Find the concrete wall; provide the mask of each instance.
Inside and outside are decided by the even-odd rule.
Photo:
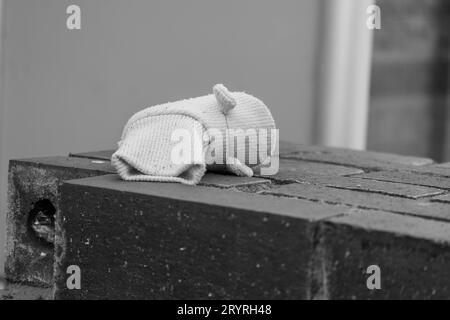
[[[113,148],[128,117],[143,107],[154,104],[209,93],[213,84],[221,82],[236,90],[244,90],[262,98],[271,108],[283,139],[300,142],[309,142],[311,138],[312,79],[317,35],[318,0],[248,0],[244,1],[178,0],[98,0],[94,1],[80,0],[65,1],[61,0],[5,0],[5,6],[4,77],[4,105],[0,147],[1,178],[0,187],[0,221],[3,226],[5,206],[7,159],[62,154],[71,152]],[[80,5],[82,12],[82,30],[70,31],[66,28],[66,7],[71,4]],[[0,246],[3,246],[4,230],[0,229]],[[3,256],[0,254],[0,272],[3,268]]]

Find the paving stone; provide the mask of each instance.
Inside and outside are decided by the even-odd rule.
[[[433,163],[431,159],[425,158],[405,156],[385,153],[362,151],[339,148],[335,148],[315,146],[297,145],[290,144],[280,151],[280,158],[295,159],[309,161],[314,161],[355,167],[368,170],[388,168],[394,168],[399,165],[403,165],[420,166]]]
[[[223,188],[241,187],[245,187],[262,184],[269,184],[270,180],[258,178],[250,177],[237,177],[239,176],[221,174],[211,173],[207,172],[198,185],[205,186],[209,186]]]
[[[415,173],[420,173],[426,175],[443,177],[447,178],[450,178],[450,168],[446,167],[447,166],[431,165],[425,165],[427,166],[413,167],[408,167],[402,168],[400,169],[404,172],[408,172],[409,171]]]
[[[54,156],[52,157],[30,158],[27,159],[13,160],[10,161],[10,165],[18,163],[24,164],[28,164],[35,167],[47,168],[51,168],[63,170],[72,169],[70,170],[80,171],[84,170],[96,172],[100,174],[109,173],[115,173],[115,170],[108,161],[103,162],[95,161],[95,159],[87,159],[73,157],[59,156]]]
[[[445,177],[439,176],[427,175],[429,174],[416,173],[405,171],[380,171],[376,172],[373,172],[358,176],[364,179],[370,179],[382,181],[386,181],[417,185],[433,187],[448,190],[450,190],[450,179]]]
[[[309,298],[309,263],[312,252],[313,226],[317,221],[349,212],[349,207],[324,205],[295,199],[286,199],[205,187],[195,187],[178,184],[122,182],[115,174],[99,177],[68,181],[62,187],[62,210],[57,222],[56,279],[56,299],[104,299],[127,298],[160,299],[256,299],[269,298],[292,299]],[[67,267],[71,265],[78,265],[81,269],[81,290],[66,290]]]
[[[71,157],[84,158],[102,160],[106,161],[110,161],[112,154],[116,151],[114,150],[102,150],[100,151],[87,152],[77,153],[70,153],[69,156]]]
[[[32,228],[32,216],[45,212],[51,216],[58,212],[60,205],[58,186],[65,180],[100,175],[114,172],[109,163],[94,163],[88,159],[61,157],[47,157],[34,159],[14,160],[10,161],[9,174],[9,179],[7,223],[7,241],[6,254],[7,258],[5,268],[7,276],[11,281],[44,286],[52,286],[53,276],[53,245],[37,235]]]
[[[321,268],[323,278],[322,287],[317,293],[317,298],[340,299],[448,299],[450,295],[450,224],[436,221],[381,212],[357,212],[351,215],[331,218],[320,226],[316,249],[321,256],[317,258],[317,268]],[[367,281],[372,272],[368,275],[367,268],[372,265],[377,265],[380,269],[381,290],[368,290]]]
[[[450,207],[443,204],[397,197],[374,193],[364,192],[360,192],[349,190],[326,187],[317,185],[296,183],[298,184],[292,184],[279,186],[267,191],[261,192],[264,194],[269,194],[281,196],[287,196],[319,202],[338,204],[343,204],[365,209],[372,209],[404,214],[424,217],[430,219],[450,221]]]
[[[260,176],[267,178],[276,180],[282,182],[299,182],[306,181],[314,177],[321,176],[334,177],[339,176],[360,174],[364,172],[360,169],[330,164],[306,161],[286,159],[280,159],[279,166],[279,170],[276,175],[268,176]]]
[[[381,181],[368,179],[352,176],[353,177],[315,178],[308,179],[309,182],[325,186],[343,189],[373,193],[416,199],[438,195],[444,193],[445,191],[440,189],[400,183]]]
[[[445,194],[447,195],[444,195],[432,198],[431,201],[447,203],[450,204],[450,194]]]

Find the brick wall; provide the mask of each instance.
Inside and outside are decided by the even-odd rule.
[[[409,299],[448,298],[450,294],[450,164],[434,164],[430,159],[390,154],[287,144],[280,145],[280,170],[276,176],[259,176],[248,178],[208,173],[197,187],[166,183],[123,182],[112,172],[109,161],[112,151],[77,154],[66,157],[55,157],[12,161],[10,167],[10,211],[8,215],[8,250],[7,277],[11,281],[51,287],[37,294],[51,298],[52,285],[57,299],[139,298],[152,299],[238,299]],[[51,201],[56,209],[56,236],[52,245],[42,242],[33,230],[26,227],[36,205],[29,205],[43,197]],[[75,265],[81,269],[81,290],[67,290],[68,268]],[[381,269],[381,289],[373,290],[367,286],[368,267],[374,265]],[[8,297],[19,298],[13,291]]]
[[[379,0],[377,4],[381,7],[382,17],[382,29],[375,31],[371,95],[368,149],[375,150],[431,157],[439,161],[448,160],[450,156],[449,143],[450,104],[448,94],[450,86],[449,77],[450,2],[443,0]]]

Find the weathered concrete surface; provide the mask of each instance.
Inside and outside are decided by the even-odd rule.
[[[27,159],[13,160],[10,161],[10,164],[19,163],[24,163],[39,167],[59,169],[63,170],[67,169],[71,169],[75,172],[85,170],[95,172],[97,172],[98,175],[106,173],[115,173],[114,169],[108,161],[96,161],[96,159],[78,158],[62,156],[56,156],[52,157],[32,158]]]
[[[414,185],[421,186],[426,186],[438,188],[448,190],[450,190],[450,179],[447,177],[436,175],[431,175],[420,173],[416,173],[408,171],[377,171],[358,176],[365,179],[372,179],[382,181],[396,182],[401,183]]]
[[[280,159],[279,164],[279,170],[277,174],[270,176],[260,176],[268,179],[272,179],[282,183],[291,182],[301,182],[317,176],[335,177],[339,176],[360,174],[364,172],[361,169],[348,167],[337,165],[322,163],[306,161],[286,159]]]
[[[113,151],[106,151],[76,154],[68,160],[33,160],[45,165],[47,170],[66,168],[98,171],[89,178],[66,181],[55,201],[51,197],[55,185],[60,185],[65,178],[49,179],[38,200],[46,197],[57,204],[56,227],[56,258],[57,298],[155,298],[242,298],[319,299],[342,298],[354,299],[391,298],[450,298],[447,281],[450,268],[449,249],[450,202],[449,167],[431,163],[428,159],[328,148],[299,146],[281,143],[280,171],[277,176],[244,178],[208,172],[199,186],[157,183],[133,183],[121,181],[114,175],[104,175],[113,171],[108,161]],[[364,272],[370,264],[379,264],[382,274],[382,290],[369,290],[366,285],[368,275]],[[82,290],[66,289],[67,267],[74,264],[82,269]],[[37,167],[26,162],[31,178],[24,178],[27,193],[42,177],[34,173]],[[33,270],[50,274],[49,263],[35,264]],[[28,213],[34,201],[20,198]]]
[[[199,185],[204,186],[211,186],[221,188],[246,187],[263,184],[269,184],[270,180],[258,178],[250,177],[240,177],[233,175],[229,175],[213,173],[206,173],[204,177],[200,181]]]
[[[450,209],[446,204],[435,203],[427,201],[407,199],[399,197],[395,197],[377,193],[363,192],[356,192],[352,190],[339,189],[309,184],[290,184],[279,186],[267,191],[263,191],[264,194],[268,194],[280,196],[286,196],[318,202],[336,204],[346,205],[364,209],[371,209],[424,217],[425,218],[450,221]]]
[[[448,205],[426,202],[434,208],[441,208],[440,217],[434,217],[438,212],[433,209],[427,219],[407,215],[419,200],[311,185],[306,186],[313,188],[306,201],[278,196],[236,192],[204,187],[191,187],[175,184],[121,182],[115,174],[66,182],[63,186],[63,206],[58,224],[59,230],[56,299],[139,298],[149,299],[226,298],[258,299],[263,298],[300,299],[421,299],[450,297],[450,222],[434,220],[449,215]],[[79,265],[82,271],[82,290],[66,290],[66,270],[69,265]],[[372,195],[353,208],[341,205],[347,201],[325,200],[327,192],[345,192],[344,198],[358,199],[359,195]],[[367,286],[367,269],[372,264],[381,268],[381,290],[370,290]],[[389,197],[392,207],[407,211],[403,214],[384,212],[373,198],[384,205]],[[289,183],[278,188],[292,188],[305,185]],[[375,210],[363,209],[370,201],[374,201]]]
[[[121,181],[114,175],[98,177],[66,182],[62,187],[62,209],[57,225],[58,229],[56,279],[56,299],[94,299],[98,298],[189,299],[227,298],[242,299],[304,299],[310,296],[310,263],[313,245],[313,225],[322,219],[348,213],[347,207],[322,205],[294,199],[281,199],[274,197],[201,187],[193,187],[176,184],[152,183],[129,183]],[[77,265],[81,268],[82,276],[81,290],[66,290],[66,270],[69,265]]]
[[[389,167],[394,167],[400,165],[420,166],[433,163],[433,160],[425,158],[404,156],[377,152],[362,151],[346,149],[315,146],[298,145],[286,143],[280,145],[280,158],[294,159],[342,165],[346,166],[350,166],[367,170],[381,169],[385,169]]]
[[[417,199],[425,197],[429,197],[441,194],[445,192],[445,190],[417,185],[382,181],[368,179],[364,179],[358,176],[358,177],[353,176],[351,177],[312,177],[306,181],[308,182],[334,188],[373,193],[377,193],[385,195],[401,197],[413,199]]]
[[[9,283],[4,289],[0,290],[0,300],[53,300],[53,288],[45,288],[32,286],[28,286],[19,284],[15,284]]]
[[[93,163],[88,159],[84,159],[64,157],[51,157],[47,158],[16,160],[10,161],[9,178],[7,225],[7,243],[6,252],[7,258],[5,267],[6,275],[10,281],[43,286],[51,286],[53,282],[53,245],[38,237],[31,227],[30,214],[33,210],[41,210],[39,204],[43,201],[48,201],[58,213],[60,205],[58,186],[65,180],[99,175],[113,172],[109,163]]]
[[[450,204],[450,194],[448,194],[446,195],[440,196],[432,198],[431,201],[441,202]]]
[[[402,167],[397,170],[400,170],[406,172],[420,173],[424,175],[435,176],[446,178],[450,178],[450,168],[445,166],[433,165],[428,165],[424,166],[416,166]]]
[[[322,255],[318,266],[324,273],[323,289],[328,299],[450,299],[450,224],[441,222],[380,212],[357,212],[351,215],[332,218],[325,223],[321,224],[316,249]],[[374,264],[380,268],[381,289],[369,290],[366,282],[373,283],[369,277],[374,273],[367,273],[368,267]]]
[[[101,151],[86,152],[80,153],[71,153],[70,152],[69,157],[83,158],[98,160],[110,161],[112,154],[116,151],[114,150],[103,150]]]

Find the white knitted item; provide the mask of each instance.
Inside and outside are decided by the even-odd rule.
[[[119,175],[122,179],[132,181],[145,181],[178,182],[186,184],[198,184],[207,169],[227,171],[242,176],[253,176],[253,168],[266,161],[270,154],[262,158],[258,155],[257,163],[249,161],[249,153],[258,154],[258,143],[254,141],[239,144],[229,152],[223,151],[225,164],[216,164],[208,165],[208,153],[221,144],[214,144],[208,133],[213,129],[224,133],[224,138],[223,148],[233,140],[228,134],[227,129],[242,129],[236,134],[237,140],[246,138],[246,129],[272,129],[276,127],[269,110],[259,99],[242,92],[230,92],[222,85],[217,85],[213,88],[214,94],[159,105],[147,108],[133,115],[127,123],[123,131],[118,150],[114,153],[111,160]],[[178,141],[174,140],[173,133],[180,129],[190,133],[191,137],[198,137],[191,159],[188,163],[175,162],[173,157]]]

